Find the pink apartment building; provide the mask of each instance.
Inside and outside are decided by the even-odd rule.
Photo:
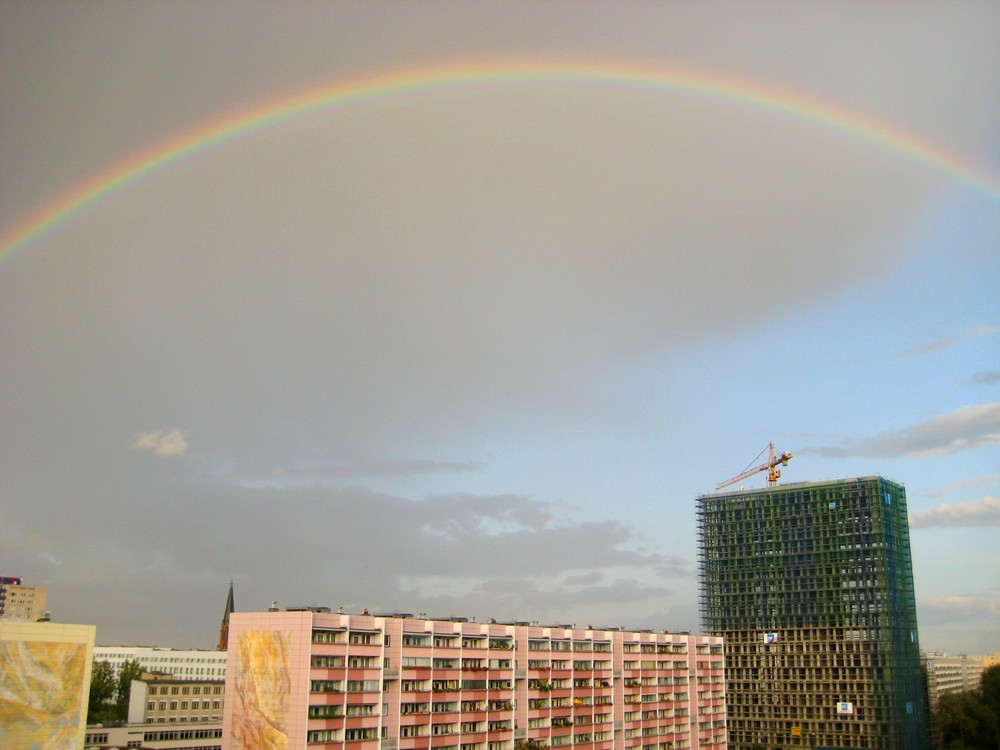
[[[723,643],[720,637],[553,626],[491,623],[299,611],[231,614],[223,727],[223,750],[334,748],[345,750],[513,750],[517,740],[533,739],[552,748],[571,746],[576,750],[668,750],[709,747],[726,750]]]

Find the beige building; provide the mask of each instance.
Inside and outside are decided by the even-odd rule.
[[[983,668],[987,669],[993,666],[1000,664],[1000,650],[991,655],[982,657]]]
[[[133,681],[131,687],[128,718],[130,724],[144,723],[148,724],[220,722],[222,718],[224,695],[224,682],[219,680],[209,681],[179,680],[168,675],[144,673],[142,679]]]
[[[24,586],[20,577],[14,577],[2,576],[0,580],[0,619],[36,622],[44,619],[47,594],[47,589],[42,587]]]
[[[963,654],[952,656],[938,652],[928,652],[924,656],[930,705],[935,705],[940,696],[948,693],[972,691],[978,689],[983,669],[983,660]]]
[[[0,620],[0,748],[69,748],[83,746],[88,705],[95,626]]]

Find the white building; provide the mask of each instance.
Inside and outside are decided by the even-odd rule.
[[[114,727],[87,726],[84,746],[84,750],[107,750],[111,748],[142,748],[146,750],[221,750],[222,725],[220,720],[211,723],[143,724],[132,724]]]
[[[204,650],[183,650],[167,648],[114,646],[95,646],[93,656],[95,661],[107,661],[117,670],[124,661],[131,659],[136,660],[144,671],[167,674],[176,679],[201,681],[214,680],[225,680],[227,655],[226,651]]]

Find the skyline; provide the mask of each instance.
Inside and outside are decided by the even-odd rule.
[[[880,474],[906,486],[922,648],[980,655],[1000,650],[999,470],[1000,113],[995,7],[886,4],[878,8],[630,5],[624,14],[595,4],[497,9],[478,4],[328,6],[301,2],[291,14],[260,4],[66,6],[57,2],[0,6],[0,97],[18,103],[0,117],[0,387],[0,572],[48,589],[55,620],[97,623],[99,643],[211,647],[228,580],[235,579],[239,609],[300,605],[647,627],[698,632],[694,499],[749,465],[768,442],[794,453],[783,483]]]

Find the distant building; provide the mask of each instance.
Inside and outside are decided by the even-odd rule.
[[[984,668],[982,659],[969,657],[964,654],[953,656],[937,652],[928,652],[923,656],[926,670],[929,701],[933,708],[940,696],[948,693],[972,691],[979,689],[982,673]]]
[[[222,747],[228,750],[255,750],[260,747],[319,748],[342,750],[513,750],[516,740],[535,740],[551,748],[568,747],[597,750],[725,748],[726,734],[722,639],[715,637],[609,629],[470,622],[460,619],[438,620],[396,615],[340,614],[307,610],[239,613],[231,615]]]
[[[143,724],[132,724],[114,727],[91,726],[87,728],[84,744],[84,750],[107,750],[111,748],[140,748],[144,750],[221,750],[221,742],[222,728],[221,721],[207,723]]]
[[[697,498],[702,625],[708,633],[725,638],[729,745],[731,749],[828,747],[880,750],[924,750],[928,743],[926,702],[920,660],[905,494],[904,487],[876,475],[835,481],[813,482],[702,495]]]
[[[22,578],[5,576],[0,578],[0,619],[34,622],[42,620],[45,616],[47,588],[23,585]]]
[[[221,722],[224,702],[224,680],[179,680],[166,675],[143,673],[142,678],[132,681],[129,701],[128,724]]]
[[[94,660],[110,662],[117,672],[123,662],[127,660],[136,660],[143,671],[161,673],[180,680],[225,680],[227,653],[214,650],[186,650],[152,647],[96,646],[93,655]]]
[[[95,626],[0,620],[0,748],[75,748],[83,745],[86,726]]]

